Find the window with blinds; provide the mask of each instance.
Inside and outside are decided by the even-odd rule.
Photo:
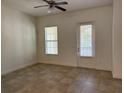
[[[45,54],[50,54],[57,55],[58,53],[58,37],[57,26],[52,26],[54,27],[45,27]]]
[[[85,25],[81,25],[80,28],[80,56],[88,57],[92,57],[93,55],[93,33],[92,24],[83,24]]]

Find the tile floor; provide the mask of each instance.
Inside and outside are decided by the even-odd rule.
[[[10,73],[6,75],[2,76],[2,92],[0,93],[121,93],[122,91],[122,81],[117,79],[113,79],[112,76],[111,72],[107,71],[102,71],[89,69],[79,68],[70,67],[53,65],[41,64],[35,64],[37,65],[30,66],[20,70]]]

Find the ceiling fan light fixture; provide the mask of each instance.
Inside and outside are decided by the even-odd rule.
[[[52,11],[50,10],[46,11],[49,13],[52,13]]]
[[[47,13],[51,13],[55,12],[55,10],[53,6],[52,8],[48,8],[48,9]]]

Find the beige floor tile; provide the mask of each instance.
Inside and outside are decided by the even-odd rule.
[[[122,93],[122,82],[121,80],[113,79],[112,76],[111,72],[107,71],[91,70],[93,69],[78,68],[63,66],[54,65],[42,64],[35,64],[37,65],[30,66],[23,69],[19,70],[16,71],[3,76],[2,77],[2,93]]]

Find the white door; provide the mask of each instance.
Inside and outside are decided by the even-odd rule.
[[[95,56],[95,41],[94,28],[92,23],[83,23],[78,26],[77,37],[77,66],[81,67],[80,66],[80,63],[85,61],[87,59],[91,58]]]

